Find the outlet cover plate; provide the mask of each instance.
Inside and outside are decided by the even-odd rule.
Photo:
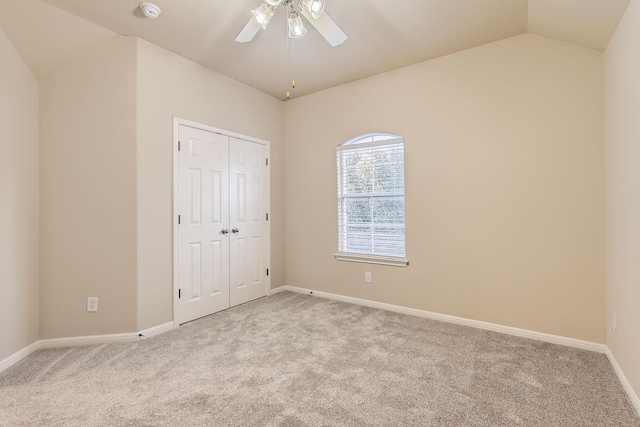
[[[98,310],[98,297],[88,297],[87,300],[87,312],[97,312]]]

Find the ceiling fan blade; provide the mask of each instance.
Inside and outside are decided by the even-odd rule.
[[[305,17],[316,29],[329,43],[333,47],[343,44],[347,37],[347,36],[340,28],[333,19],[328,16],[325,11],[319,18],[314,19],[309,12],[309,11],[303,8],[302,13]]]
[[[256,35],[262,27],[258,23],[254,17],[252,17],[238,34],[235,40],[237,42],[243,43],[250,42]]]

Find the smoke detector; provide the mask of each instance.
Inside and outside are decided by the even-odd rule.
[[[142,2],[139,6],[142,11],[146,17],[153,19],[154,19],[158,18],[161,12],[161,10],[159,6],[150,2]]]

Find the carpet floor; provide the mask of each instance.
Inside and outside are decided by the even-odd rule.
[[[640,420],[619,383],[605,355],[304,295],[284,292],[191,322],[173,331],[134,343],[39,350],[0,375],[0,426],[519,426],[640,426]]]

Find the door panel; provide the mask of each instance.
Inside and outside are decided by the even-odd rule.
[[[236,249],[232,256],[232,272],[235,274],[232,274],[232,280],[235,280],[235,288],[242,288],[246,286],[245,278],[245,274],[243,274],[247,266],[246,247],[246,239],[243,237],[239,237],[235,240],[234,245]]]
[[[220,241],[214,241],[210,242],[211,246],[211,258],[212,272],[211,283],[212,295],[217,295],[221,293],[223,289],[223,286],[228,289],[228,284],[223,281],[222,273],[223,269],[223,264],[225,261],[222,251],[222,245]]]
[[[221,171],[211,170],[211,210],[212,214],[211,219],[211,225],[217,224],[222,225],[222,175]]]
[[[230,254],[232,265],[230,276],[230,305],[234,306],[267,295],[268,283],[266,271],[268,252],[268,223],[265,216],[268,212],[267,197],[263,196],[268,189],[266,177],[268,173],[266,164],[267,146],[234,138],[230,138],[230,207],[230,226],[233,231],[230,240]]]
[[[190,203],[189,216],[191,225],[200,225],[202,210],[201,212],[202,193],[201,182],[202,170],[199,168],[189,168],[190,178],[189,189]]]
[[[264,269],[264,265],[261,254],[262,242],[261,243],[262,237],[258,236],[253,238],[252,246],[253,254],[252,254],[254,262],[253,261],[252,281],[255,285],[257,283],[261,280],[262,274],[262,270]]]
[[[183,323],[229,307],[229,235],[221,233],[223,229],[228,227],[229,219],[228,199],[229,177],[228,157],[229,137],[185,126],[179,125],[179,139],[183,148],[178,155],[178,190],[177,195],[178,211],[182,218],[178,227],[178,250],[177,254],[178,276],[178,285],[181,295],[178,304],[178,315],[179,323]]]
[[[201,243],[191,243],[190,246],[189,260],[190,268],[190,274],[189,281],[191,290],[190,297],[190,301],[192,301],[200,298],[202,294],[202,279],[201,250]]]
[[[244,223],[246,219],[247,200],[246,199],[246,175],[239,173],[236,176],[237,183],[236,188],[236,203],[231,205],[236,209],[232,208],[232,212],[235,210],[235,216],[237,220],[237,223]]]

